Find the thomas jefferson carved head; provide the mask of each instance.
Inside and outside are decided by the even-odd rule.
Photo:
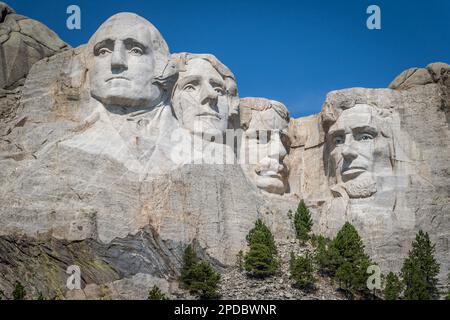
[[[239,101],[235,79],[231,71],[216,58],[212,55],[206,54],[199,54],[182,53],[173,55],[174,60],[178,62],[179,76],[177,82],[173,90],[172,97],[172,104],[174,113],[182,127],[192,132],[201,133],[208,132],[213,134],[218,133],[222,133],[227,129],[230,115],[237,114]]]

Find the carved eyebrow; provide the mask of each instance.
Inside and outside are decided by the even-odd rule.
[[[211,79],[210,80],[210,84],[222,87],[223,88],[225,88],[225,82],[221,79],[217,78],[213,78]]]
[[[191,75],[189,76],[184,77],[186,78],[181,78],[179,81],[179,85],[180,87],[184,86],[184,85],[189,83],[196,82],[196,83],[200,82],[200,76],[196,75]]]
[[[328,133],[328,134],[330,137],[334,137],[339,135],[343,135],[345,134],[345,130],[343,129],[330,129]]]
[[[93,51],[94,51],[94,55],[98,55],[100,49],[105,47],[111,50],[111,52],[114,48],[114,40],[110,39],[105,39],[95,44]]]
[[[363,125],[361,126],[356,126],[351,128],[352,132],[355,133],[367,132],[373,134],[373,135],[377,135],[378,134],[378,130],[374,127],[369,125]]]
[[[138,47],[145,53],[143,54],[147,53],[147,46],[146,46],[137,40],[132,38],[128,38],[123,41],[123,42],[127,50],[129,50],[133,48],[134,47]]]

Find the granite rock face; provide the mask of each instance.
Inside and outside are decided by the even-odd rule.
[[[289,244],[296,236],[287,212],[295,209],[300,199],[304,199],[313,213],[314,231],[332,237],[347,220],[353,223],[363,238],[367,252],[381,267],[383,272],[398,271],[419,228],[428,232],[435,243],[443,281],[449,269],[450,191],[450,109],[448,65],[441,63],[430,64],[427,68],[405,71],[386,89],[355,88],[329,92],[321,113],[298,119],[290,118],[288,110],[282,103],[264,98],[238,98],[236,78],[223,63],[210,54],[172,54],[160,33],[151,23],[134,14],[122,13],[108,19],[85,46],[66,50],[35,62],[29,71],[23,86],[1,93],[0,151],[0,289],[9,297],[16,280],[22,281],[34,297],[40,292],[50,297],[117,299],[145,299],[152,286],[157,285],[173,298],[188,297],[178,287],[176,282],[185,246],[191,243],[201,257],[211,262],[222,272],[229,275],[238,252],[246,249],[245,237],[258,218],[265,220],[279,244]],[[66,288],[66,268],[78,264],[82,274],[82,290],[71,291]],[[124,27],[134,25],[131,44]],[[13,12],[4,6],[1,23]],[[231,278],[227,278],[225,287],[233,286]],[[2,64],[12,65],[8,60],[0,60]]]
[[[33,64],[43,58],[51,56],[60,51],[68,48],[68,45],[63,42],[54,32],[38,21],[16,14],[14,10],[6,4],[1,1],[0,6],[1,13],[0,20],[0,47],[2,54],[0,73],[0,88],[3,89],[11,90],[24,83],[26,77]]]

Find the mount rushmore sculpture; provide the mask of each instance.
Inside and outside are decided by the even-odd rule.
[[[328,94],[321,113],[304,118],[292,119],[283,103],[263,98],[239,98],[237,80],[231,71],[212,54],[171,53],[159,31],[148,21],[132,13],[118,13],[102,24],[85,46],[65,49],[54,55],[34,63],[18,93],[21,97],[11,115],[0,122],[0,204],[0,249],[5,257],[19,260],[9,239],[23,239],[46,251],[57,252],[59,258],[50,265],[36,263],[7,265],[0,261],[0,289],[11,292],[18,273],[35,275],[29,280],[32,288],[57,287],[55,279],[65,279],[65,266],[85,261],[83,283],[107,283],[129,279],[151,286],[156,283],[169,286],[180,265],[183,249],[192,242],[202,255],[223,269],[235,264],[236,254],[246,246],[245,236],[258,218],[264,219],[278,241],[295,237],[287,212],[295,209],[300,199],[304,199],[313,213],[314,231],[332,237],[347,220],[353,223],[365,241],[367,253],[384,271],[398,271],[418,229],[426,230],[435,244],[442,280],[449,270],[450,206],[450,89],[448,79],[449,65],[442,63],[433,64],[419,72],[415,70],[400,75],[387,90],[357,88],[334,91]],[[14,69],[9,60],[0,62]]]

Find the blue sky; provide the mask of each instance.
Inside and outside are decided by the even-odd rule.
[[[272,0],[209,0],[173,1],[153,0],[99,0],[93,1],[71,0],[16,0],[7,2],[19,13],[43,22],[53,30],[65,41],[74,47],[85,43],[102,22],[115,13],[125,11],[137,13],[152,22],[162,33],[172,52],[213,53],[233,71],[237,79],[240,96],[260,96],[278,100],[286,104],[292,116],[297,117],[319,112],[327,92],[348,87],[386,87],[395,76],[405,69],[415,66],[425,66],[431,62],[439,61],[450,62],[450,0],[409,1],[405,0],[371,1],[361,0],[310,0],[306,1]],[[81,30],[67,30],[66,25],[66,9],[71,3],[81,7]],[[381,7],[381,30],[367,30],[366,25],[366,9],[371,3]]]

